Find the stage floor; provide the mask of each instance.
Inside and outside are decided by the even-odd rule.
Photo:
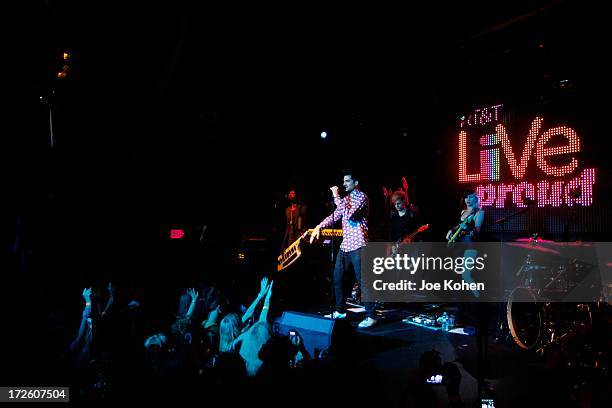
[[[357,347],[360,360],[375,368],[381,380],[381,406],[399,406],[408,385],[416,382],[419,357],[425,352],[434,349],[440,353],[443,363],[450,362],[456,363],[461,373],[460,394],[467,407],[474,406],[477,400],[478,352],[476,336],[453,333],[425,328],[401,322],[410,312],[410,307],[386,313],[376,326],[368,329],[358,329],[357,324],[364,318],[362,314],[349,312],[347,317],[355,330]],[[572,383],[584,377],[585,371],[578,369],[568,369],[559,356],[554,354],[543,357],[533,352],[521,350],[510,340],[495,342],[497,315],[496,307],[491,307],[488,318],[489,330],[484,379],[492,390],[496,401],[496,407],[513,406],[523,407],[544,404],[552,406],[567,400]],[[445,386],[433,386],[442,406],[449,406]],[[318,310],[312,309],[308,313],[325,314],[325,306]]]

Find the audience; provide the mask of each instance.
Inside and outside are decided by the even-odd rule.
[[[230,313],[223,318],[220,325],[219,332],[220,341],[219,342],[219,352],[222,353],[233,352],[235,349],[235,342],[241,333],[242,329],[242,324],[240,318],[237,313]],[[211,326],[207,327],[210,329]]]
[[[254,377],[258,372],[262,366],[262,362],[259,356],[259,353],[263,346],[271,339],[272,335],[270,325],[264,321],[260,321],[253,325],[253,327],[246,332],[242,340],[239,353],[245,362],[247,373],[250,377]]]
[[[92,402],[127,398],[147,400],[198,398],[205,394],[207,401],[216,396],[222,399],[230,395],[235,405],[251,403],[249,396],[264,390],[271,390],[278,401],[289,400],[300,394],[300,403],[317,403],[318,393],[304,393],[304,389],[326,388],[333,384],[334,389],[356,386],[359,390],[337,393],[327,401],[337,404],[375,403],[384,401],[378,393],[366,392],[370,387],[378,388],[377,375],[369,366],[355,359],[357,349],[349,323],[338,322],[330,350],[316,356],[309,355],[299,332],[288,336],[275,336],[269,321],[273,282],[263,277],[258,293],[248,307],[229,307],[233,300],[218,297],[211,303],[214,307],[198,317],[197,309],[201,292],[193,288],[186,289],[179,299],[179,312],[172,320],[161,326],[152,323],[155,319],[145,317],[146,302],[125,295],[120,285],[109,283],[105,292],[86,287],[82,293],[84,305],[76,334],[67,351],[72,365],[73,384],[80,400]],[[413,406],[436,404],[435,396],[428,394],[429,389],[418,384],[404,400],[404,405]],[[448,394],[453,397],[452,406],[461,406],[457,379]]]

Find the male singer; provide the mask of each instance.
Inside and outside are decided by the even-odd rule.
[[[342,221],[343,239],[336,260],[333,277],[336,308],[331,317],[335,319],[341,319],[346,317],[346,304],[343,292],[343,278],[345,270],[352,264],[358,284],[361,284],[361,261],[362,251],[368,240],[368,198],[358,187],[359,182],[352,171],[343,171],[343,186],[348,195],[342,199],[339,194],[339,189],[336,185],[330,188],[333,195],[336,208],[333,213],[316,226],[310,238],[310,243],[319,238],[321,228],[331,227],[334,222]],[[374,302],[365,302],[366,318],[359,324],[358,328],[369,328],[376,323],[374,316]]]

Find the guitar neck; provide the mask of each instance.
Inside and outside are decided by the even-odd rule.
[[[418,230],[414,232],[407,236],[406,240],[412,240],[412,238],[414,238],[419,232]]]
[[[458,227],[454,234],[450,237],[449,242],[454,242],[459,234],[462,230],[461,226],[459,227]]]
[[[429,224],[427,224],[420,227],[408,235],[404,237],[399,239],[397,242],[398,244],[402,242],[410,242],[415,236],[421,232],[425,231],[429,226]]]
[[[472,214],[469,216],[456,227],[456,230],[449,240],[449,242],[454,242],[457,237],[467,226],[470,221],[474,218],[474,214]]]
[[[325,237],[329,237],[333,236],[338,237],[343,236],[343,230],[341,229],[321,229],[320,231],[320,235]],[[314,230],[315,229],[311,229],[307,230],[306,235],[311,235]]]

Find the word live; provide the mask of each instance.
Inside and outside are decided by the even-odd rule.
[[[482,206],[493,206],[504,209],[510,195],[510,200],[518,207],[524,207],[525,198],[535,201],[538,207],[552,206],[557,208],[563,204],[570,206],[575,205],[590,206],[593,202],[593,191],[596,178],[596,168],[584,168],[579,173],[579,161],[575,155],[581,151],[581,142],[575,130],[566,126],[558,126],[542,132],[542,118],[536,117],[531,124],[529,132],[520,156],[514,151],[504,124],[496,124],[494,133],[484,135],[480,139],[480,172],[468,174],[467,132],[462,130],[459,134],[458,166],[459,170],[458,178],[460,183],[476,183],[501,181],[500,159],[502,152],[514,180],[500,183],[481,184],[476,187]],[[525,181],[528,165],[535,157],[535,165],[543,173],[545,178],[539,181]],[[565,179],[571,175],[576,175],[571,179]]]

